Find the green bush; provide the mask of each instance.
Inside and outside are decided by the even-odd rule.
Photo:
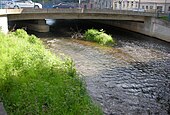
[[[29,36],[24,30],[18,30],[14,32],[7,35],[0,33],[0,93],[0,97],[4,104],[8,114],[21,115],[25,115],[29,114],[34,115],[40,115],[44,114],[55,115],[82,115],[88,114],[95,115],[102,114],[101,110],[97,106],[93,104],[90,98],[87,93],[83,83],[79,78],[76,73],[73,61],[69,58],[65,56],[61,55],[56,56],[49,51],[43,46],[41,41],[33,35]]]
[[[93,41],[103,45],[107,45],[114,44],[112,45],[116,44],[115,40],[109,35],[108,35],[102,30],[99,31],[95,29],[89,29],[85,32],[84,36],[85,40]]]
[[[163,16],[158,18],[160,18],[160,19],[168,21],[168,16]]]

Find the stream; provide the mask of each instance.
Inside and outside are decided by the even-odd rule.
[[[105,115],[170,115],[170,43],[136,33],[104,25],[99,24],[89,23],[88,20],[78,21],[69,21],[61,20],[54,23],[51,27],[51,32],[47,33],[33,33],[37,36],[47,45],[49,49],[57,55],[60,53],[64,53],[66,55],[72,58],[75,63],[76,68],[81,77],[83,78],[86,84],[87,90],[94,102],[101,106],[102,110]],[[110,34],[117,40],[117,45],[113,47],[108,47],[99,45],[96,43],[80,40],[75,39],[71,39],[71,35],[73,31],[78,31],[83,32],[89,28],[93,28],[102,29],[106,30],[106,33]]]

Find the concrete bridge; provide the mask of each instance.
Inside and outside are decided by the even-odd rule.
[[[142,12],[138,12],[118,10],[107,10],[87,9],[2,9],[0,12],[2,12],[0,15],[7,15],[9,21],[14,20],[23,20],[48,19],[96,19],[113,20],[123,20],[140,21],[144,21],[144,18],[147,17],[154,17],[158,15],[156,13]]]
[[[0,22],[1,30],[6,33],[8,32],[8,21],[32,20],[37,20],[33,22],[35,23],[27,23],[26,26],[30,29],[41,32],[48,32],[49,30],[49,26],[45,24],[45,19],[92,19],[99,22],[127,29],[144,34],[162,39],[168,41],[170,41],[170,36],[168,31],[170,31],[170,25],[168,24],[160,24],[164,26],[163,27],[160,31],[159,35],[154,33],[156,32],[157,33],[158,28],[155,23],[159,21],[155,21],[158,14],[155,12],[149,13],[151,12],[137,12],[120,10],[96,9],[1,9],[0,12]],[[164,38],[160,38],[160,37],[164,36]],[[24,27],[24,22],[23,25]]]

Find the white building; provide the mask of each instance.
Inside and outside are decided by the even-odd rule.
[[[147,11],[153,11],[160,10],[162,12],[166,12],[164,13],[170,12],[170,0],[139,0],[141,1],[140,6],[140,8],[142,8],[146,10]]]
[[[139,4],[139,0],[113,0],[112,4],[113,2],[113,9],[114,9],[117,10],[115,9],[120,10],[132,10],[134,8],[138,8]]]
[[[159,10],[163,12],[170,12],[170,0],[92,0],[93,8],[103,9],[108,8],[106,9],[122,10],[131,10],[137,8],[144,9],[146,11],[150,11],[154,12],[158,10]]]
[[[101,9],[112,9],[113,2],[111,1],[113,0],[94,0],[95,2],[94,1],[95,5],[93,6],[97,6],[94,8]]]

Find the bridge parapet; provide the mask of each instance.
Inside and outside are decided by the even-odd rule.
[[[120,10],[104,9],[0,9],[0,13],[1,11],[0,15],[9,14],[31,14],[40,13],[38,14],[47,13],[82,13],[87,14],[91,13],[96,14],[116,14],[129,15],[144,16],[156,17],[157,15],[157,13],[151,12],[137,12],[125,10]]]
[[[14,14],[19,14],[24,11],[23,10],[23,9],[0,9],[0,15]]]
[[[47,9],[47,13],[85,13],[83,11],[85,10],[81,9]]]
[[[113,14],[120,14],[129,15],[133,15],[148,16],[156,16],[156,14],[152,12],[136,12],[128,10],[119,10],[105,9],[100,10],[102,9],[92,9],[94,10],[88,9],[86,9],[82,12],[85,13],[98,13]]]

